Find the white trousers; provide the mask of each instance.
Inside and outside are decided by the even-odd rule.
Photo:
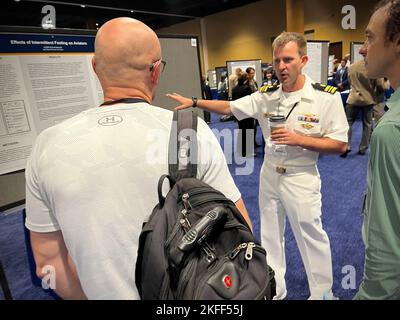
[[[277,290],[276,299],[284,299],[286,294],[285,274],[286,270],[285,249],[285,217],[287,216],[297,244],[306,271],[311,295],[309,299],[323,299],[324,293],[331,292],[333,277],[330,245],[328,237],[322,227],[321,218],[321,195],[320,190],[321,182],[317,167],[311,167],[304,171],[280,174],[276,172],[276,168],[264,161],[260,175],[260,188],[259,193],[261,232],[261,238],[262,244],[267,251],[267,259],[269,264],[275,271]]]

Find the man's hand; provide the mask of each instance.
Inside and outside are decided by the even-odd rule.
[[[165,95],[181,104],[175,108],[175,110],[179,110],[188,108],[192,106],[193,104],[193,102],[191,98],[187,98],[180,95],[176,93],[173,93]]]
[[[271,140],[277,145],[281,145],[300,146],[302,143],[302,139],[303,141],[304,136],[298,134],[292,131],[288,131],[285,129],[276,129],[271,135]]]
[[[197,99],[197,107],[204,110],[213,112],[224,115],[228,115],[232,113],[231,112],[230,105],[228,101],[209,100]],[[174,109],[177,110],[184,109],[192,107],[193,103],[192,98],[187,98],[180,95],[176,93],[168,94],[166,96],[181,104]]]
[[[326,137],[314,137],[302,135],[297,133],[293,131],[288,131],[285,129],[276,129],[271,135],[271,139],[275,145],[281,145],[298,146],[312,151],[321,152],[319,153],[339,154],[344,153],[347,149],[347,143]]]

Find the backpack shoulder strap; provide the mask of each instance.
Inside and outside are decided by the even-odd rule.
[[[197,171],[197,119],[197,115],[192,111],[183,111],[175,110],[174,112],[170,135],[168,160],[169,166],[169,175],[176,181],[183,178],[196,177]]]

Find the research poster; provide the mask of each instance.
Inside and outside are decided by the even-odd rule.
[[[321,67],[322,61],[322,44],[318,42],[307,42],[307,54],[309,58],[308,62],[303,69],[303,72],[309,76],[316,82],[322,83],[322,71]]]
[[[334,76],[333,75],[334,67],[334,63],[335,55],[329,55],[328,66],[328,77]]]
[[[91,61],[94,50],[94,36],[53,35],[31,34],[12,34],[0,33],[0,174],[3,174],[24,169],[28,157],[35,139],[41,131],[102,102],[102,91],[96,75],[92,69]]]
[[[352,64],[356,62],[364,59],[364,58],[359,52],[362,47],[363,47],[363,43],[359,43],[353,42],[351,44],[351,62]]]

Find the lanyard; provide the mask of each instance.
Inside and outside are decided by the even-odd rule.
[[[122,98],[122,99],[107,101],[101,104],[100,106],[106,106],[115,104],[120,103],[147,103],[149,102],[145,100],[140,98]]]
[[[285,120],[287,120],[294,109],[298,104],[300,102],[296,102],[289,112],[288,115],[287,115]]]

